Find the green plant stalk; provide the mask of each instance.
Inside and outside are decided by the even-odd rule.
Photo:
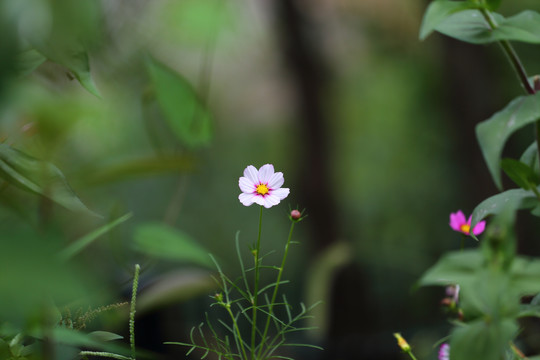
[[[253,360],[255,355],[255,348],[256,332],[257,324],[256,326],[257,316],[258,294],[259,288],[260,266],[259,262],[260,256],[260,243],[262,227],[262,222],[263,206],[260,207],[259,226],[258,234],[255,252],[255,269],[254,290],[252,302],[253,307],[252,318],[251,344],[251,360]]]
[[[282,276],[287,257],[291,242],[293,230],[295,225],[296,221],[292,221],[282,261],[278,274],[276,282],[272,296],[269,306],[269,313],[266,322],[261,341],[262,342],[257,357],[259,358],[262,352],[263,347],[262,345],[266,340],[266,336],[268,332],[272,313],[273,313],[273,308],[277,295],[279,286]]]
[[[136,263],[135,267],[135,271],[133,281],[132,293],[130,309],[129,328],[130,338],[131,356],[133,360],[137,359],[136,358],[135,339],[135,322],[136,304],[136,300],[138,285],[140,269],[140,265]]]
[[[408,351],[407,353],[410,357],[412,360],[417,360],[417,359],[412,352],[413,351]]]
[[[535,136],[537,143],[538,160],[540,163],[540,120],[537,120],[535,123]]]
[[[247,360],[248,359],[243,342],[243,341],[239,328],[238,324],[234,315],[231,310],[230,305],[228,302],[227,304],[223,304],[231,318],[233,323],[234,329],[237,335],[240,346],[243,356],[243,358]]]
[[[530,83],[528,79],[527,73],[520,59],[515,50],[511,44],[508,40],[503,40],[499,42],[503,50],[507,56],[522,85],[525,90],[527,94],[532,95],[536,93],[535,89]],[[481,9],[480,11],[492,30],[495,30],[498,26],[495,20],[487,9]],[[540,120],[535,121],[535,137],[537,141],[537,149],[539,160],[540,162]]]
[[[535,94],[535,89],[531,85],[528,79],[527,73],[520,59],[515,50],[511,44],[508,40],[501,40],[499,42],[503,50],[511,63],[513,68],[521,82],[525,90],[529,94]],[[480,11],[492,30],[498,29],[498,25],[493,17],[490,12],[486,9],[481,9]]]

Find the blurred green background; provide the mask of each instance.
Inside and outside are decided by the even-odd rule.
[[[498,46],[471,46],[435,34],[421,44],[417,34],[427,1],[367,0],[274,0],[120,0],[114,1],[0,0],[0,140],[35,160],[20,172],[43,187],[34,195],[7,173],[25,158],[6,150],[0,157],[3,178],[0,189],[2,315],[22,328],[39,316],[40,303],[33,300],[37,293],[55,293],[58,306],[82,295],[94,307],[128,299],[133,265],[139,262],[143,267],[137,335],[138,345],[169,359],[182,357],[186,349],[161,345],[165,341],[187,341],[190,327],[201,322],[215,288],[203,261],[181,256],[152,256],[152,226],[170,226],[214,255],[233,279],[239,274],[234,241],[237,230],[244,250],[257,239],[258,208],[240,205],[238,179],[246,166],[271,163],[283,174],[292,194],[278,206],[264,212],[262,248],[277,251],[268,261],[278,261],[287,236],[289,208],[305,208],[308,216],[296,229],[294,248],[285,275],[293,283],[284,287],[291,304],[325,302],[314,310],[316,330],[302,334],[302,340],[323,346],[326,351],[298,350],[292,353],[299,359],[403,359],[391,334],[399,330],[412,344],[419,358],[436,359],[436,350],[431,345],[447,334],[448,326],[439,305],[443,289],[415,289],[415,281],[443,252],[459,248],[460,236],[449,229],[448,214],[461,209],[467,214],[484,198],[496,192],[475,141],[474,127],[522,92]],[[76,240],[128,212],[134,216],[110,230],[66,262],[57,262],[54,255]],[[531,76],[540,72],[535,46],[516,46]],[[527,8],[540,11],[537,0],[504,1],[500,13],[509,15]],[[127,321],[100,319],[88,327],[127,334]],[[521,153],[527,133],[515,137],[506,151]],[[520,251],[540,256],[540,246],[522,239]],[[46,164],[55,164],[69,184],[68,188],[55,171],[53,180]]]

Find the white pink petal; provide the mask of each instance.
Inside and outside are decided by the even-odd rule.
[[[271,177],[274,173],[274,169],[273,165],[269,164],[265,164],[259,169],[258,176],[259,182],[267,185]]]
[[[290,191],[288,188],[281,188],[284,182],[283,172],[275,172],[272,164],[265,164],[258,170],[252,165],[247,166],[244,172],[244,176],[239,178],[239,187],[242,192],[239,196],[239,200],[243,205],[248,206],[252,205],[254,203],[269,208],[278,204],[279,202],[287,197]],[[262,185],[263,191],[257,191],[258,185]]]
[[[255,191],[256,188],[256,184],[252,182],[249,178],[245,177],[240,177],[239,180],[239,186],[242,192],[245,193],[249,193]]]

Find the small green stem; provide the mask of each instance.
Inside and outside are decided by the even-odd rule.
[[[133,281],[132,293],[130,309],[129,328],[130,337],[131,357],[134,360],[136,359],[135,340],[135,322],[136,304],[136,300],[138,285],[139,278],[140,268],[139,264],[135,264],[135,271]]]
[[[540,163],[540,120],[537,120],[535,123],[535,136],[537,143],[537,152],[538,160]]]
[[[253,360],[255,356],[255,349],[256,333],[257,325],[256,323],[257,319],[258,293],[259,289],[260,265],[259,261],[260,259],[260,243],[262,227],[262,222],[263,206],[260,207],[259,226],[258,234],[255,252],[255,269],[254,290],[252,302],[253,307],[252,316],[251,346],[251,360]]]
[[[412,352],[413,351],[408,351],[407,353],[410,357],[412,360],[417,360],[417,359]]]
[[[499,42],[504,51],[512,65],[525,90],[529,94],[535,94],[535,90],[531,85],[528,79],[527,73],[519,57],[511,44],[508,40],[501,40]],[[499,28],[495,20],[491,14],[487,9],[481,9],[480,11],[492,30]]]
[[[243,340],[235,317],[231,310],[230,305],[228,302],[227,304],[223,304],[231,318],[233,323],[234,328],[236,332],[240,346],[243,356],[243,358],[247,360],[248,359],[243,342]]]
[[[503,50],[507,56],[523,87],[527,94],[532,95],[536,93],[535,87],[533,87],[529,81],[526,70],[521,61],[515,50],[511,44],[508,40],[501,40],[499,42]],[[481,9],[480,11],[492,30],[495,30],[498,26],[495,20],[491,14],[487,9]],[[537,149],[539,161],[540,161],[540,120],[535,122],[535,135],[537,143]]]
[[[266,336],[268,332],[273,309],[277,295],[279,286],[282,276],[287,257],[291,242],[294,226],[296,221],[292,221],[290,229],[289,234],[285,248],[284,254],[280,268],[278,274],[276,282],[269,307],[269,312],[263,333],[261,342],[263,343],[266,341]],[[258,356],[259,358],[262,352],[263,346],[261,346],[259,350]]]

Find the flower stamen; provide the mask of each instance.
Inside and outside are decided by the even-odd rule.
[[[264,196],[264,195],[268,194],[269,190],[266,184],[262,184],[257,185],[256,190],[257,193]]]
[[[464,224],[460,226],[460,230],[464,233],[466,234],[470,234],[470,225],[468,224]]]

